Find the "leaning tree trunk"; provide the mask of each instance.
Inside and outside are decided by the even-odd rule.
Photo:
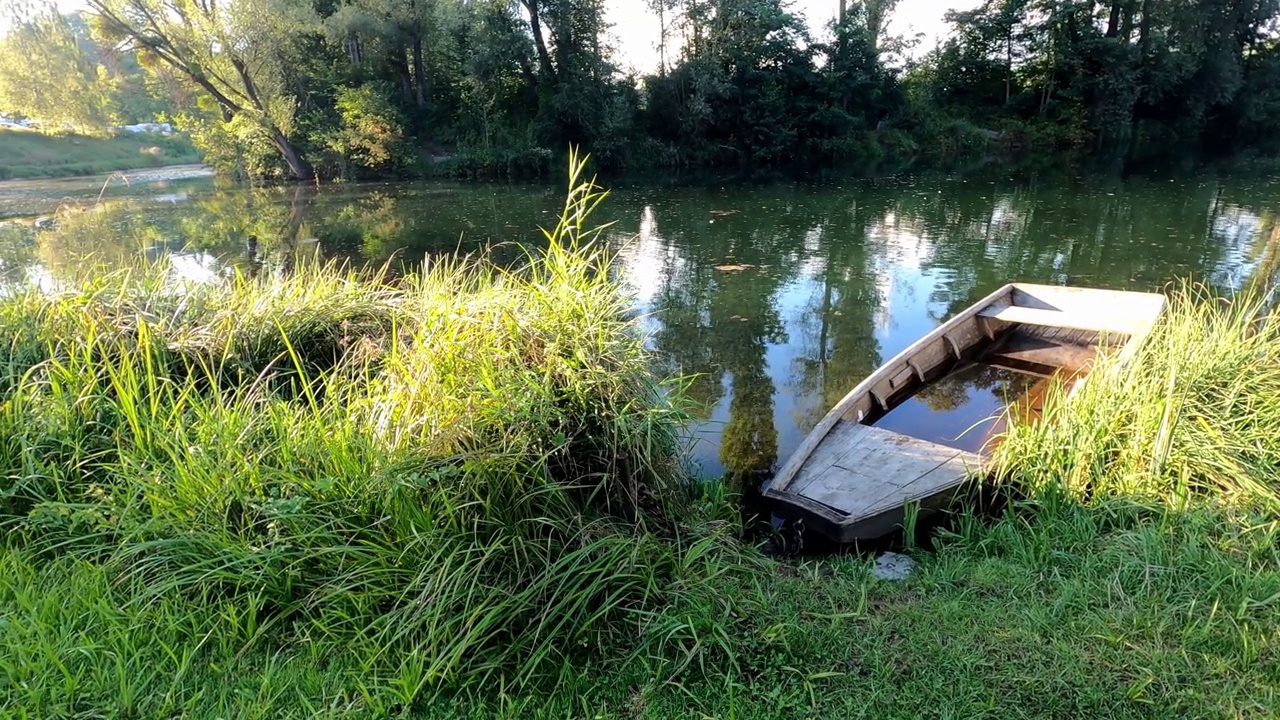
[[[554,79],[555,73],[545,39],[541,23],[538,4],[538,0],[521,0],[529,15],[530,28],[532,34],[539,63],[539,80],[550,82]]]
[[[1109,38],[1113,38],[1117,37],[1119,33],[1122,8],[1122,4],[1121,0],[1112,0],[1105,37]]]
[[[272,142],[281,154],[295,180],[304,181],[314,180],[314,170],[310,164],[287,137],[277,128],[271,126],[270,131]]]

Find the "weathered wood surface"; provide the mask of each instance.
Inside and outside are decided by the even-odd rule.
[[[1031,374],[1051,375],[1056,368],[1073,377],[1071,394],[1080,388],[1097,354],[1119,350],[1116,360],[1127,363],[1166,306],[1162,295],[1016,283],[1002,287],[945,322],[888,361],[850,391],[822,419],[763,491],[765,495],[813,519],[826,533],[842,541],[881,535],[892,530],[907,502],[919,502],[923,507],[950,494],[970,473],[983,467],[984,457],[860,423],[927,382],[970,353],[985,352],[985,361]],[[1035,414],[1047,383],[1040,383],[1024,409]]]
[[[1128,335],[1136,329],[1137,321],[1123,316],[1104,315],[1073,310],[1069,311],[1045,310],[1009,305],[1003,307],[995,306],[984,309],[978,313],[980,317],[1011,323],[1096,331]]]
[[[1027,364],[1059,369],[1070,376],[1089,369],[1098,352],[1096,333],[1084,330],[1068,331],[1050,327],[1046,332],[1034,333],[1015,331],[984,357],[985,361],[998,366],[1012,365],[1015,370],[1038,374],[1020,365]]]
[[[856,520],[870,520],[888,511],[900,509],[904,503],[931,497],[957,488],[972,470],[981,466],[982,459],[977,455],[879,428],[841,420],[828,436],[829,440],[811,455],[791,484],[789,490],[808,499],[834,508]]]

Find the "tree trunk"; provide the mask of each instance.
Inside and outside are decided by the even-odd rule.
[[[1146,60],[1149,45],[1151,25],[1151,0],[1143,0],[1141,9],[1142,17],[1140,24],[1139,35],[1139,44],[1142,58]]]
[[[845,23],[847,16],[847,0],[840,0],[839,5],[838,20],[841,25]]]
[[[1131,41],[1133,26],[1134,0],[1126,0],[1123,4],[1121,21],[1119,31],[1119,37],[1127,44]]]
[[[1010,27],[1006,37],[1006,85],[1005,106],[1009,106],[1011,99],[1012,75],[1012,42],[1013,36],[1012,27]]]
[[[1118,36],[1122,5],[1122,0],[1112,0],[1106,34],[1106,38],[1114,38]]]
[[[666,0],[660,0],[657,7],[658,18],[660,27],[659,40],[659,77],[665,77],[666,73],[665,62],[666,50],[667,28],[665,17],[665,4]]]
[[[426,106],[425,74],[424,68],[422,40],[421,34],[415,34],[413,40],[412,55],[413,69],[412,67],[415,98],[417,107],[422,108]]]
[[[359,67],[361,64],[361,51],[358,37],[353,33],[348,36],[347,46],[348,48],[349,61],[353,67]]]
[[[237,58],[232,60],[232,64],[241,78],[244,86],[244,91],[260,117],[264,119],[273,143],[278,149],[295,179],[301,181],[311,181],[314,177],[313,169],[297,149],[270,118],[267,105],[259,95],[256,85],[248,71],[247,63]]]
[[[525,56],[522,53],[518,58],[518,64],[522,76],[531,87],[536,87],[538,83],[538,79]]]
[[[686,13],[692,28],[692,50],[694,55],[700,54],[702,47],[702,40],[701,25],[703,18],[700,10],[697,4],[697,0],[689,0],[689,4]]]
[[[392,59],[396,72],[400,80],[402,94],[407,100],[413,97],[413,84],[412,73],[410,68],[411,62],[408,54],[405,49],[401,47],[396,49],[393,54]]]
[[[529,14],[530,27],[534,40],[540,67],[541,79],[550,80],[554,79],[555,73],[545,40],[539,15],[538,0],[521,0]]]
[[[281,154],[294,178],[300,181],[310,181],[314,179],[314,172],[311,166],[298,150],[280,130],[273,126],[268,129],[273,143]]]
[[[896,4],[897,0],[865,0],[863,4],[868,40],[871,49],[877,58],[879,57],[879,45],[887,20],[886,16],[890,10],[892,5]]]

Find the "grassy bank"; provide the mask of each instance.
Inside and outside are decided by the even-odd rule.
[[[200,156],[187,138],[181,136],[143,135],[122,135],[108,138],[78,135],[49,135],[38,132],[0,129],[0,180],[52,178],[109,173],[115,171],[199,162]]]
[[[89,279],[56,293],[21,292],[0,298],[0,326],[11,343],[0,351],[0,509],[7,532],[0,553],[0,709],[14,717],[960,717],[1270,717],[1280,712],[1280,515],[1280,324],[1259,304],[1180,296],[1130,372],[1103,366],[1070,404],[1051,394],[1045,407],[1053,425],[1015,426],[998,459],[999,483],[965,499],[928,549],[913,549],[918,571],[903,584],[877,580],[862,554],[775,562],[737,545],[727,507],[687,485],[677,442],[681,421],[679,386],[656,384],[619,294],[581,227],[599,195],[581,187],[572,194],[549,251],[514,275],[477,263],[435,266],[401,281],[316,267],[285,277],[177,289],[156,269]]]
[[[720,623],[709,582],[739,561],[720,550],[730,540],[689,494],[676,444],[682,416],[649,375],[641,341],[624,318],[625,300],[606,279],[605,262],[578,223],[598,198],[578,185],[547,251],[517,275],[477,264],[440,265],[395,282],[318,267],[284,279],[178,289],[156,271],[100,277],[53,295],[22,291],[0,301],[0,321],[12,339],[0,363],[0,463],[8,479],[0,510],[7,528],[9,583],[1,592],[8,703],[42,717],[121,705],[142,716],[171,715],[191,698],[145,686],[117,698],[145,662],[160,660],[158,680],[237,666],[240,658],[306,656],[319,673],[342,665],[342,693],[370,710],[400,707],[438,689],[499,681],[516,687],[553,680],[583,662],[655,657],[675,662]],[[105,621],[150,649],[110,649]],[[62,658],[67,643],[90,643],[117,658],[106,665],[94,651]],[[84,603],[70,626],[55,619],[67,606],[46,604],[58,597]],[[74,633],[55,640],[47,633],[56,626]],[[177,635],[147,637],[146,628]]]

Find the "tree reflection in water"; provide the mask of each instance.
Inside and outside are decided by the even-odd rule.
[[[832,405],[884,359],[951,315],[1010,280],[1150,290],[1187,275],[1224,289],[1265,282],[1274,275],[1280,232],[1270,213],[1275,189],[1267,183],[1203,180],[1034,177],[1020,181],[991,177],[905,177],[835,186],[795,185],[619,189],[601,206],[597,221],[617,220],[608,238],[626,253],[636,243],[644,244],[643,261],[626,262],[617,272],[648,287],[639,305],[665,370],[697,375],[690,392],[701,406],[698,428],[714,444],[698,452],[708,472],[758,476],[770,473]],[[192,189],[181,203],[149,199],[141,188],[130,188],[131,197],[59,213],[57,228],[35,232],[27,225],[0,227],[0,281],[8,283],[33,275],[54,279],[72,277],[89,265],[118,266],[146,259],[182,258],[192,274],[287,273],[304,263],[351,259],[354,265],[415,265],[426,259],[481,252],[501,265],[518,266],[542,241],[537,226],[550,222],[564,200],[561,188],[412,183],[313,187]],[[918,398],[922,413],[948,414],[965,404],[963,389],[943,384],[929,388]]]

